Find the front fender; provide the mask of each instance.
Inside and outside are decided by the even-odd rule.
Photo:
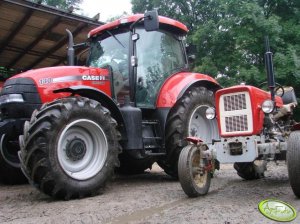
[[[182,72],[174,75],[167,79],[160,90],[157,100],[156,104],[158,108],[169,108],[173,107],[177,100],[183,96],[183,95],[190,87],[195,86],[204,86],[208,88],[209,89],[216,90],[220,88],[221,88],[217,81],[211,77],[210,76],[198,73],[192,73]]]
[[[101,105],[105,107],[110,110],[112,117],[119,123],[117,124],[122,124],[124,120],[119,108],[109,95],[108,95],[104,92],[103,92],[98,89],[88,86],[82,85],[78,85],[80,86],[71,86],[66,88],[58,89],[54,90],[53,93],[70,93],[73,95],[80,95],[80,96],[95,100],[101,103]]]

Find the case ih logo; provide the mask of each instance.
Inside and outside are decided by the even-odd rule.
[[[105,76],[97,76],[83,75],[82,78],[82,80],[86,80],[97,81],[104,81],[105,80]]]

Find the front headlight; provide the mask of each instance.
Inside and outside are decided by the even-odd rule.
[[[205,114],[207,119],[211,120],[215,118],[216,116],[216,112],[214,107],[208,107],[206,110],[206,114]]]
[[[263,112],[268,114],[272,112],[273,112],[275,105],[273,101],[271,100],[265,100],[262,104],[262,106],[261,107]]]
[[[0,105],[5,103],[16,102],[24,102],[24,100],[22,94],[6,94],[8,95],[4,95],[0,96]]]

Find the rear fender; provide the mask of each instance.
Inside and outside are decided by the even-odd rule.
[[[57,89],[52,92],[55,93],[66,93],[64,92],[70,93],[73,95],[80,95],[80,96],[95,100],[99,102],[105,107],[110,110],[112,116],[118,123],[119,124],[123,124],[124,122],[123,117],[118,107],[111,97],[110,97],[105,93],[95,88],[87,86],[81,85],[79,86],[71,86],[67,88]]]
[[[211,77],[207,75],[197,73],[193,73],[181,72],[183,73],[178,73],[174,75],[167,79],[160,90],[157,100],[157,104],[156,104],[158,108],[169,108],[173,107],[178,100],[179,99],[183,96],[186,91],[192,87],[197,86],[203,86],[211,90],[215,91],[221,88],[221,87],[216,80]]]

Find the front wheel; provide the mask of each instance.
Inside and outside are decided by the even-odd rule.
[[[181,151],[178,162],[178,175],[181,186],[185,193],[190,197],[196,197],[207,194],[210,186],[211,178],[211,172],[205,167],[208,167],[208,160],[201,158],[201,154],[200,150],[197,146],[193,145],[188,145]],[[201,170],[200,163],[202,163],[202,168]]]
[[[80,97],[70,97],[57,100],[43,106],[39,112],[34,113],[30,123],[24,123],[29,127],[24,130],[24,135],[20,139],[21,152],[20,156],[23,170],[31,183],[44,193],[56,198],[67,199],[80,198],[93,195],[98,194],[112,176],[115,167],[119,165],[118,156],[120,149],[118,141],[119,135],[116,129],[116,122],[110,115],[109,111],[96,101]]]
[[[288,141],[287,158],[287,165],[289,178],[290,184],[295,195],[299,198],[300,198],[300,131],[295,131],[290,134]]]

